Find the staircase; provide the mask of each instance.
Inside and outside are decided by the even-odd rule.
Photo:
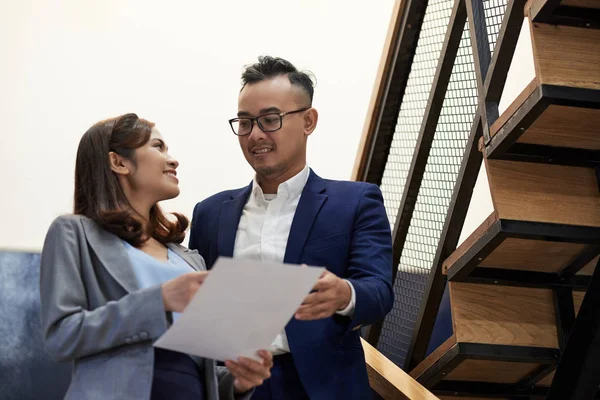
[[[453,334],[410,372],[411,376],[442,399],[516,398],[582,399],[595,398],[600,378],[600,268],[596,274],[600,251],[600,31],[600,0],[530,0],[524,9],[530,28],[536,76],[499,118],[489,126],[489,137],[482,137],[478,147],[484,158],[494,211],[443,263],[443,273],[447,276]]]

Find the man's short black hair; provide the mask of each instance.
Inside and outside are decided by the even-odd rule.
[[[278,57],[266,56],[260,56],[257,63],[246,66],[242,75],[242,81],[243,85],[242,89],[248,84],[256,83],[282,75],[287,75],[291,84],[300,87],[308,96],[312,105],[314,89],[314,83],[310,74],[305,72],[299,71],[293,64],[286,60]]]

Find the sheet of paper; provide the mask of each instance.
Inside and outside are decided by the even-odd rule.
[[[155,342],[154,346],[222,361],[243,356],[258,359],[256,352],[260,349],[268,349],[274,339],[291,319],[322,273],[324,268],[306,267],[249,260],[236,260],[229,258],[219,258],[211,270],[209,275],[185,310],[168,330]]]

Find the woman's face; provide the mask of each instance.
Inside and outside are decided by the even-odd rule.
[[[171,199],[178,196],[180,192],[178,185],[179,182],[176,176],[176,169],[180,163],[169,155],[167,146],[158,130],[153,127],[149,141],[141,147],[136,149],[134,157],[135,165],[132,165],[128,177],[128,182],[131,189],[135,196],[143,196],[147,199],[152,199],[156,202]]]

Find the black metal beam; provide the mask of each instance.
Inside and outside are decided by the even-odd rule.
[[[449,396],[474,397],[505,398],[509,397],[512,399],[532,399],[543,398],[547,395],[548,389],[543,387],[523,388],[515,384],[505,384],[481,382],[463,381],[452,381],[446,380],[440,382],[430,390],[436,395]]]
[[[524,18],[524,7],[527,0],[510,0],[507,5],[490,65],[485,80],[485,101],[498,103],[500,101],[517,42],[519,37],[521,28]],[[493,124],[495,120],[490,120],[488,124]]]
[[[484,93],[484,84],[487,72],[489,68],[491,61],[490,45],[488,37],[485,13],[483,4],[483,0],[465,0],[469,25],[470,37],[474,62],[478,91],[481,97]]]
[[[541,347],[508,345],[477,343],[471,343],[465,342],[459,344],[461,354],[470,359],[515,362],[557,363],[559,354],[559,349]]]
[[[485,101],[486,96],[484,83],[491,63],[491,55],[483,0],[465,0],[466,4],[469,26],[470,38],[474,63],[480,110],[483,123],[483,134],[484,138],[489,137],[489,120],[495,121],[498,117],[498,103]]]
[[[562,350],[565,348],[568,338],[572,330],[575,320],[575,314],[573,298],[573,292],[571,288],[562,287],[564,288],[555,288],[553,291],[553,297],[555,309],[557,331],[559,346]]]
[[[545,378],[556,369],[556,363],[551,363],[549,364],[544,364],[539,367],[532,373],[528,376],[520,381],[516,386],[524,389],[533,388],[540,381]]]
[[[502,127],[486,142],[486,156],[489,158],[495,158],[496,154],[504,154],[523,133],[526,129],[530,127],[545,110],[549,104],[548,99],[543,98],[541,87],[537,87],[518,109],[513,113]]]
[[[548,396],[548,400],[592,399],[596,396],[600,382],[600,269],[597,265],[591,279],[590,285],[585,295],[565,348],[561,356]]]
[[[395,43],[393,59],[387,76],[383,77],[386,81],[384,92],[381,101],[381,105],[377,111],[375,125],[366,162],[361,175],[357,179],[381,185],[381,183],[394,135],[400,109],[411,69],[428,0],[405,0],[401,5],[402,20],[399,32],[399,36]]]
[[[554,25],[565,25],[577,27],[581,27],[599,29],[600,27],[600,9],[566,6],[560,6],[548,17],[543,22]],[[542,21],[534,21],[538,23]]]
[[[504,160],[549,164],[570,166],[593,167],[600,165],[600,151],[596,150],[558,147],[524,143],[514,143],[504,154],[495,154],[493,158],[500,158]]]
[[[568,279],[562,278],[557,274],[531,271],[507,269],[483,267],[479,267],[472,270],[469,275],[460,281],[471,283],[535,288],[559,288],[564,287],[576,290],[585,290],[589,284],[589,276],[579,275],[574,276]]]
[[[551,17],[553,13],[559,6],[562,0],[544,0],[542,1],[532,1],[529,13],[530,18],[535,21],[539,22],[547,19]]]
[[[502,232],[501,220],[498,220],[484,233],[482,237],[470,246],[467,250],[447,271],[447,279],[450,281],[454,280],[459,281],[465,280],[477,267],[480,263],[483,260],[490,254],[503,242],[506,237]]]
[[[600,254],[600,246],[594,245],[590,245],[585,248],[570,264],[561,270],[559,274],[561,278],[568,279],[572,277],[584,267],[590,263],[594,258]]]
[[[482,125],[479,111],[475,118],[467,144],[461,167],[454,188],[453,193],[430,273],[427,282],[418,316],[412,334],[411,341],[405,363],[404,369],[409,371],[422,361],[425,357],[428,344],[432,334],[437,313],[446,285],[446,278],[442,270],[443,261],[456,249],[468,210],[483,158],[477,144],[482,135]]]
[[[547,84],[540,85],[542,92],[542,96],[549,99],[552,104],[594,109],[600,109],[600,90],[598,89],[563,86]]]
[[[600,242],[600,227],[585,226],[528,221],[501,219],[502,231],[509,236],[514,238],[538,240],[556,242],[572,243],[596,245]]]
[[[465,358],[464,354],[461,353],[460,346],[456,344],[438,360],[419,376],[415,379],[424,386],[431,387],[440,381],[459,365]]]
[[[555,25],[564,25],[600,29],[600,8],[579,7],[577,6],[562,5],[560,0],[547,0],[543,1],[532,2],[529,14],[533,22],[540,22]]]

